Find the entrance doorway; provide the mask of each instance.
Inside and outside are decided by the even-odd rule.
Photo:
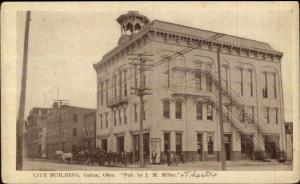
[[[124,151],[124,136],[119,136],[121,137],[117,137],[117,153],[120,153]]]
[[[275,136],[274,135],[271,139],[271,136],[265,136],[265,150],[266,154],[271,158],[269,159],[275,159],[279,157],[279,137]]]
[[[277,158],[276,149],[276,144],[273,142],[266,142],[266,151],[267,155],[271,158],[269,159],[275,159]]]
[[[226,134],[228,135],[224,135],[224,139],[225,149],[226,160],[231,160],[231,154],[232,150],[231,141],[231,134]]]
[[[132,149],[133,155],[133,161],[138,162],[140,159],[140,138],[139,134],[134,134],[136,135],[132,135],[132,143],[133,151]],[[149,146],[149,142],[150,134],[148,133],[144,133],[143,136],[143,140],[144,156],[144,161],[149,161],[150,150]]]
[[[247,135],[241,134],[241,153],[244,154],[245,157],[243,158],[248,159],[254,159],[254,153],[253,155],[254,150],[253,137],[253,135]]]

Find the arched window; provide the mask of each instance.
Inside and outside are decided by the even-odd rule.
[[[175,109],[176,113],[175,118],[177,119],[181,119],[182,117],[182,102],[177,101],[175,104]]]
[[[130,23],[128,23],[126,27],[126,34],[131,35],[133,32],[133,25]]]
[[[170,102],[166,100],[163,102],[163,117],[167,119],[170,119]]]
[[[134,32],[137,33],[141,28],[140,24],[138,23],[136,24],[135,24],[134,28]]]
[[[228,67],[226,66],[222,66],[221,69],[221,73],[223,85],[225,85],[225,88],[228,89]]]
[[[213,135],[208,135],[207,139],[208,137],[208,144],[207,142],[208,150],[208,155],[213,155],[214,153],[214,144]]]

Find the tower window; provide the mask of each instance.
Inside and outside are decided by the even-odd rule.
[[[137,33],[141,28],[140,24],[138,23],[136,24],[135,24],[134,28],[134,32]]]
[[[128,23],[126,27],[126,33],[127,35],[131,35],[133,32],[133,27],[131,23]]]

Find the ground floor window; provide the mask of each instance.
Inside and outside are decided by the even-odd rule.
[[[176,133],[176,153],[177,155],[181,154],[182,150],[182,133]]]
[[[197,154],[202,154],[202,134],[198,133],[197,136]]]
[[[164,149],[165,153],[166,151],[170,151],[170,133],[164,133]]]
[[[214,153],[214,135],[210,134],[209,136],[208,134],[207,141],[208,151],[208,155],[213,155]]]

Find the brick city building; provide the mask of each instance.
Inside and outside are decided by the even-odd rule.
[[[24,146],[27,159],[28,158],[41,158],[43,157],[45,152],[43,140],[45,136],[45,134],[43,134],[43,130],[44,130],[46,126],[45,122],[47,115],[47,114],[51,112],[51,108],[43,108],[35,107],[30,111],[25,126],[26,131],[24,135]]]
[[[83,143],[85,148],[95,148],[96,146],[96,112],[91,112],[89,113],[84,115],[83,122]]]
[[[46,150],[47,150],[47,159],[53,159],[56,151],[60,150],[64,152],[71,153],[73,150],[78,149],[83,145],[83,135],[82,126],[83,128],[84,115],[89,113],[95,111],[94,109],[90,109],[66,105],[62,105],[60,106],[55,102],[53,106],[53,110],[47,117],[47,136],[46,140],[47,146]]]
[[[122,151],[133,152],[134,161],[139,160],[139,97],[131,93],[133,87],[138,86],[140,78],[138,69],[129,63],[137,62],[132,58],[137,58],[135,54],[145,53],[144,58],[151,60],[145,64],[155,65],[150,69],[145,71],[145,86],[151,90],[151,95],[144,96],[144,151],[148,159],[150,151],[155,150],[159,153],[157,159],[163,162],[166,158],[165,150],[184,155],[185,160],[192,161],[219,160],[220,150],[219,108],[218,103],[217,76],[217,49],[220,48],[221,72],[222,79],[225,151],[227,160],[258,159],[262,157],[277,158],[285,151],[285,138],[284,133],[281,64],[282,53],[275,50],[267,43],[213,32],[162,21],[156,20],[150,22],[148,18],[136,12],[131,11],[117,18],[121,31],[121,36],[116,47],[103,56],[102,60],[94,65],[97,76],[97,144],[101,146],[107,145],[108,150],[118,152]]]

